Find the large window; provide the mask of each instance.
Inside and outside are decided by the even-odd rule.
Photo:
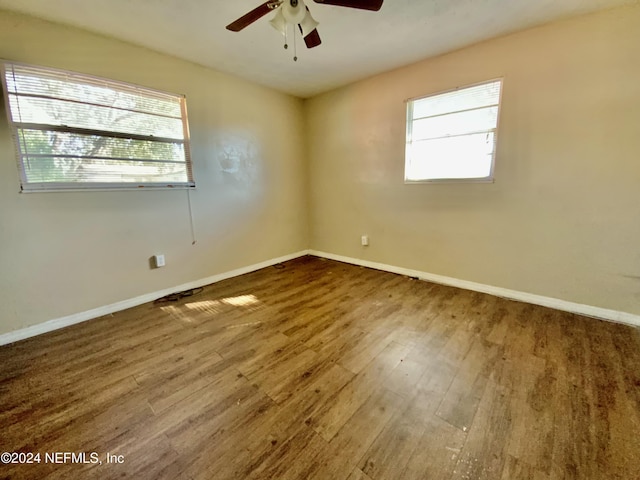
[[[193,187],[185,97],[178,95],[170,94],[118,82],[70,72],[13,63],[3,63],[2,77],[9,120],[13,128],[23,191],[84,189],[93,188]]]
[[[462,181],[492,181],[496,142],[502,80],[493,81],[408,101],[407,110],[407,135],[405,159],[405,182]]]

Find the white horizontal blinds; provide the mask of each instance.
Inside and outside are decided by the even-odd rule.
[[[17,133],[24,189],[81,188],[96,186],[168,186],[193,185],[184,101],[183,97],[116,82],[73,73],[16,64],[5,64],[5,80],[11,119]]]
[[[410,102],[408,118],[406,180],[465,179],[490,178],[492,171],[502,80],[497,80],[486,83],[420,99]]]

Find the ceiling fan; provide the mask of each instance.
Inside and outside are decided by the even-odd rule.
[[[294,36],[296,24],[297,25],[307,48],[313,48],[321,44],[321,40],[317,30],[318,22],[314,20],[308,8],[302,0],[269,0],[233,22],[226,26],[228,30],[236,32],[240,31],[272,11],[277,11],[270,24],[287,37],[287,26],[290,24],[294,26]],[[384,0],[314,0],[315,3],[374,11],[379,11]],[[288,48],[287,42],[284,48]]]

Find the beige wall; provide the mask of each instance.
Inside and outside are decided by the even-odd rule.
[[[0,113],[0,334],[67,315],[74,314],[302,250],[308,247],[302,101],[215,71],[114,40],[70,28],[0,11],[0,58],[78,71],[186,95],[192,140],[192,152],[197,189],[191,195],[198,243],[192,247],[186,191],[138,191],[18,194],[18,173],[4,107]],[[168,266],[151,271],[148,258],[156,253],[165,253]]]
[[[0,114],[0,334],[171,287],[308,248],[618,310],[640,314],[640,41],[640,6],[596,14],[512,35],[390,72],[314,98],[305,102],[212,70],[114,40],[0,10],[0,58],[79,71],[187,95],[197,190],[191,193],[197,241],[192,247],[186,191],[138,191],[20,194],[14,151],[3,110]],[[495,184],[403,185],[405,99],[501,76],[505,79]],[[165,269],[150,270],[148,258],[159,251],[168,257]],[[361,233],[372,237],[369,248],[358,245]]]
[[[640,36],[640,6],[605,12],[558,23],[497,39],[387,73],[305,101],[311,181],[311,245],[313,249],[601,307],[640,314]],[[505,77],[494,184],[440,184],[404,185],[405,99],[498,77]],[[370,247],[360,247],[360,234],[370,234]]]

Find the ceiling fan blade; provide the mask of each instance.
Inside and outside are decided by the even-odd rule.
[[[353,8],[375,11],[379,11],[383,3],[383,0],[313,0],[317,3],[329,5],[339,6]]]
[[[262,17],[273,10],[270,5],[274,3],[274,0],[269,0],[233,22],[225,27],[231,31],[237,32],[245,28]]]
[[[313,29],[308,35],[304,37],[304,39],[306,46],[310,49],[315,47],[321,44],[321,39],[317,30],[318,29]]]

